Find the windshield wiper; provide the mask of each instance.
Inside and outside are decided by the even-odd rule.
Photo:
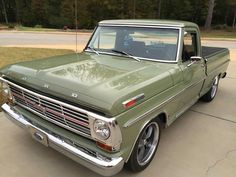
[[[95,49],[89,46],[86,48],[97,54],[98,55],[100,55],[98,51]]]
[[[137,57],[130,54],[124,51],[114,50],[115,49],[111,50],[116,53],[117,53],[130,57],[128,58],[132,58],[135,59],[135,60],[140,62],[141,60]]]

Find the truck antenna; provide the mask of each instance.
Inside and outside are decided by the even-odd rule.
[[[75,0],[75,18],[76,32],[76,54],[78,51],[78,16],[77,9],[78,11],[77,7],[78,8],[77,0]]]

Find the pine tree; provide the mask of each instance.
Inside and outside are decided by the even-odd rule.
[[[211,28],[212,19],[215,5],[215,0],[209,0],[208,11],[208,13],[205,24],[205,28],[206,30],[210,30]]]
[[[62,0],[60,8],[61,9],[60,13],[61,12],[60,14],[62,19],[63,19],[65,24],[64,25],[73,28],[71,27],[75,27],[75,16],[74,1],[68,0]]]
[[[47,16],[46,7],[45,9],[46,3],[45,4],[44,0],[32,0],[31,5],[31,7],[33,14],[34,15],[36,24],[43,25],[47,23]]]

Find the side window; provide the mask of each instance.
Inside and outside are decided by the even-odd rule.
[[[192,56],[196,56],[197,54],[197,36],[195,32],[187,32],[184,37],[183,45],[183,49],[182,58],[184,62],[190,60],[190,59]]]

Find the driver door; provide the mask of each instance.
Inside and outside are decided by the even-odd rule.
[[[198,38],[198,34],[196,30],[189,30],[191,31],[186,31],[185,34],[183,42],[183,46],[182,61],[181,66],[183,77],[184,90],[182,100],[184,104],[184,108],[182,109],[186,109],[193,105],[199,98],[199,95],[201,90],[204,83],[205,75],[205,64],[204,59],[200,57],[201,55],[200,45],[200,39]],[[196,58],[195,59],[194,61],[191,57],[192,57]]]

